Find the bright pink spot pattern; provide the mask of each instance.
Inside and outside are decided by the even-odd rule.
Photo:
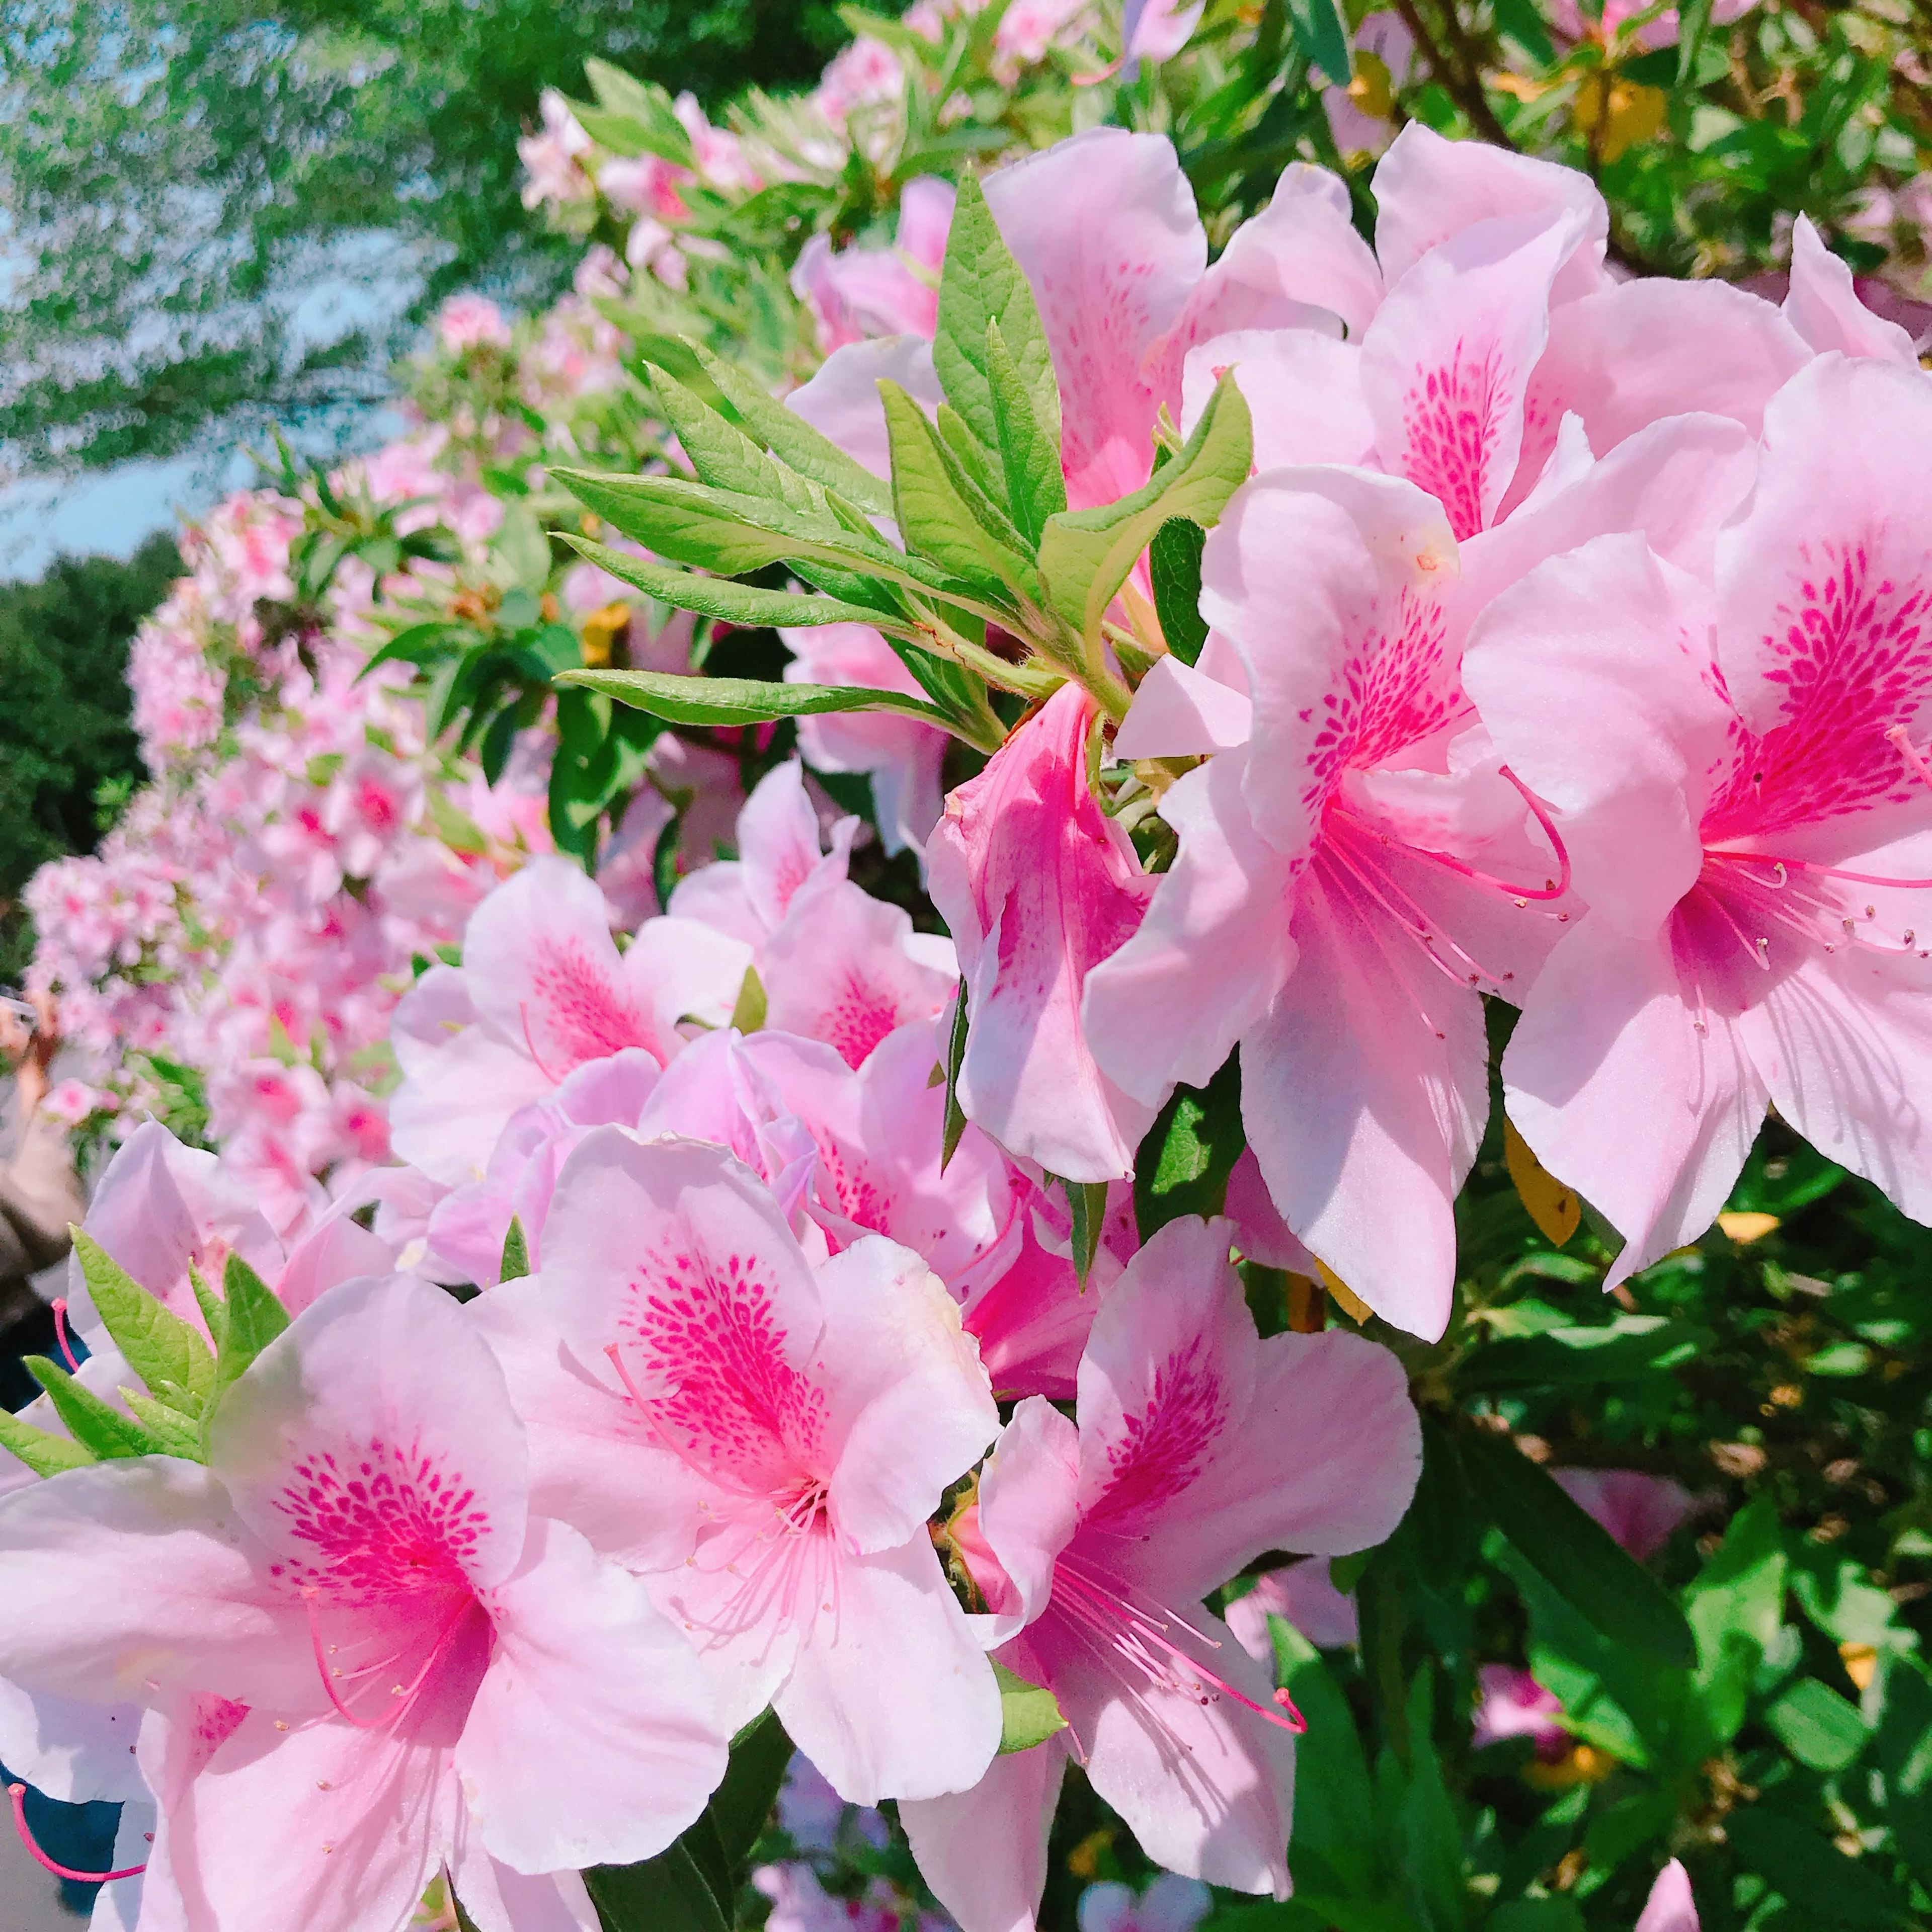
[[[823,1036],[852,1068],[860,1067],[877,1045],[896,1028],[901,1019],[898,1004],[889,989],[867,982],[856,970],[847,975],[846,983],[826,1016]]]
[[[358,1459],[346,1462],[328,1450],[314,1451],[298,1460],[276,1506],[290,1520],[296,1538],[314,1549],[314,1563],[295,1566],[296,1581],[323,1588],[338,1602],[370,1604],[425,1592],[469,1591],[466,1569],[490,1530],[490,1516],[471,1486],[433,1452],[377,1440]]]
[[[1479,356],[1468,354],[1460,338],[1444,364],[1419,371],[1404,403],[1407,438],[1403,473],[1442,502],[1456,538],[1464,541],[1484,526],[1484,490],[1496,450],[1505,389],[1496,346],[1491,344]]]
[[[1087,1520],[1138,1514],[1178,1496],[1196,1479],[1229,1414],[1226,1391],[1210,1360],[1204,1339],[1197,1336],[1184,1352],[1172,1356],[1158,1368],[1144,1406],[1124,1417],[1120,1438],[1108,1446],[1110,1483]]]
[[[758,1258],[731,1252],[719,1259],[686,1250],[650,1256],[629,1283],[632,1300],[620,1328],[639,1346],[626,1360],[634,1377],[640,1353],[644,1375],[638,1378],[655,1424],[673,1438],[673,1447],[715,1474],[760,1490],[778,1488],[815,1460],[824,1424],[825,1399],[806,1376],[786,1360],[782,1328]]]
[[[532,978],[537,1009],[527,1016],[532,1023],[541,1023],[550,1050],[537,1056],[557,1076],[579,1064],[605,1058],[634,1046],[655,1050],[657,1042],[648,1017],[606,978],[578,940],[544,940],[535,948]],[[561,1068],[553,1063],[557,1054],[566,1062]]]

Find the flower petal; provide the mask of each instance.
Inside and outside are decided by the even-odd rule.
[[[1028,1750],[996,1756],[980,1782],[968,1791],[935,1798],[902,1802],[899,1816],[922,1877],[964,1932],[1032,1932],[1047,1876],[1048,1840],[1067,1759],[1063,1744],[1052,1741]]]

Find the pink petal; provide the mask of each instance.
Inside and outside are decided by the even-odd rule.
[[[1122,762],[1152,758],[1203,756],[1245,743],[1251,728],[1252,706],[1244,692],[1235,690],[1170,655],[1157,659],[1136,692],[1133,706],[1115,735],[1114,754]]]
[[[890,445],[878,383],[890,379],[928,408],[936,408],[944,397],[932,366],[930,342],[915,336],[902,335],[842,346],[829,357],[811,380],[786,398],[786,405],[857,461],[884,478],[890,473]]]
[[[1000,1698],[989,1664],[944,1577],[937,1553],[922,1531],[909,1543],[869,1556],[834,1552],[815,1621],[774,1706],[788,1734],[848,1803],[874,1804],[884,1798],[923,1798],[970,1789],[984,1774],[996,1751],[1001,1730]]]
[[[1255,466],[1260,472],[1284,466],[1328,464],[1373,466],[1377,428],[1363,388],[1362,347],[1304,328],[1246,331],[1215,338],[1189,352],[1181,376],[1181,424],[1192,433],[1223,370],[1232,368],[1252,414]]]
[[[135,1739],[143,1713],[137,1705],[88,1702],[28,1690],[0,1678],[0,1760],[13,1775],[50,1798],[68,1803],[139,1799],[146,1791],[134,1760]]]
[[[1508,1114],[1546,1169],[1582,1192],[1625,1235],[1628,1244],[1608,1277],[1612,1286],[1703,1232],[1727,1197],[1761,1126],[1770,1094],[1736,1025],[1713,1006],[1700,1012],[1681,980],[1667,932],[1638,940],[1601,928],[1592,913],[1556,949],[1527,1002],[1502,1064]]]
[[[1647,1562],[1698,1509],[1696,1498],[1672,1480],[1636,1470],[1564,1468],[1551,1472],[1560,1486],[1639,1562]]]
[[[928,850],[929,890],[953,936],[968,986],[970,1029],[958,1089],[968,1116],[1014,1154],[1071,1180],[1100,1180],[1126,1174],[1153,1110],[1130,1100],[1102,1076],[1088,1050],[1078,1018],[1081,992],[1088,971],[1120,946],[1137,923],[1150,889],[1119,827],[1102,813],[1086,782],[1085,742],[1094,707],[1080,687],[1067,684],[1010,738],[979,776],[956,790]]]
[[[1875,315],[1858,298],[1849,265],[1826,248],[1808,215],[1800,212],[1793,226],[1790,284],[1782,307],[1784,314],[1810,346],[1820,353],[1837,350],[1853,357],[1866,356],[1918,368],[1910,337],[1898,323]]]
[[[1081,1468],[1079,1434],[1076,1425],[1042,1396],[1020,1402],[986,1462],[980,1491],[980,1525],[985,1540],[1013,1588],[1012,1601],[995,1606],[990,1640],[1003,1642],[1041,1614],[1051,1597],[1054,1564],[1078,1526]]]
[[[656,1609],[640,1581],[597,1557],[576,1530],[554,1520],[536,1519],[518,1569],[488,1593],[496,1644],[455,1752],[455,1766],[490,1853],[517,1871],[532,1875],[600,1864],[629,1864],[654,1856],[696,1818],[724,1772],[726,1754],[716,1697],[689,1644]]]
[[[1151,471],[1150,430],[1160,398],[1144,370],[1150,350],[1174,323],[1206,267],[1206,239],[1172,146],[1164,137],[1096,128],[995,172],[984,183],[988,206],[1036,296],[1060,381],[1063,413],[1062,452],[1070,504],[1077,509],[1111,502],[1144,484]]]
[[[1359,1642],[1359,1618],[1354,1600],[1334,1587],[1329,1562],[1316,1558],[1268,1571],[1257,1580],[1254,1588],[1228,1605],[1226,1621],[1248,1653],[1265,1667],[1274,1664],[1274,1651],[1268,1618],[1278,1616],[1320,1648],[1340,1648]]]
[[[1688,1874],[1682,1863],[1673,1858],[1660,1872],[1634,1932],[1700,1932],[1700,1923]]]
[[[1555,288],[1555,300],[1568,302],[1604,286],[1608,212],[1589,177],[1574,170],[1516,154],[1484,142],[1447,140],[1420,122],[1405,125],[1376,166],[1372,183],[1377,205],[1376,248],[1383,274],[1391,289],[1428,252],[1482,222],[1497,218],[1544,218],[1561,213],[1576,218],[1580,238]]]
[[[1033,1932],[1047,1873],[1048,1840],[1067,1758],[1062,1744],[1052,1742],[1028,1750],[997,1756],[977,1785],[958,1795],[902,1804],[899,1814],[922,1876],[963,1932]]]
[[[580,1874],[574,1870],[528,1877],[494,1860],[482,1849],[473,1819],[460,1819],[457,1847],[448,1863],[451,1882],[464,1911],[478,1932],[602,1932],[602,1924]]]
[[[1439,500],[1456,538],[1466,538],[1492,524],[1517,469],[1529,383],[1549,337],[1552,284],[1576,244],[1577,218],[1568,215],[1485,222],[1432,250],[1394,286],[1363,339],[1360,376],[1384,467],[1407,476]]]

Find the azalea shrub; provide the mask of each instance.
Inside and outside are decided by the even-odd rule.
[[[61,1000],[79,1069],[56,1093],[94,1175],[36,1402],[0,1423],[0,1742],[23,1833],[44,1800],[120,1805],[94,1865],[38,1853],[110,1928],[833,1932],[1275,1932],[1906,1927],[1932,1914],[1930,1178],[1920,1099],[1932,984],[1932,382],[1920,364],[1918,53],[1894,23],[1786,9],[1399,10],[1009,4],[869,15],[811,95],[748,98],[726,121],[608,65],[522,136],[528,195],[585,244],[573,292],[540,316],[460,297],[407,370],[404,433],[328,474],[284,472],[210,518],[131,659],[148,782],[100,853],[40,874],[33,985]]]

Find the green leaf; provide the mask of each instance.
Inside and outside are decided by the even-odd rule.
[[[794,1748],[775,1712],[768,1709],[742,1729],[732,1742],[726,1772],[708,1808],[724,1855],[734,1874],[744,1864],[770,1817]]]
[[[582,688],[679,724],[737,727],[786,717],[853,711],[884,710],[895,712],[950,730],[952,722],[935,707],[907,694],[858,686],[835,686],[667,674],[585,669],[563,674],[556,680],[560,685]]]
[[[1668,1371],[1692,1359],[1715,1340],[1710,1330],[1664,1317],[1622,1314],[1610,1322],[1560,1326],[1533,1336],[1500,1340],[1480,1351],[1470,1364],[1465,1387],[1481,1392],[1608,1383],[1628,1384],[1651,1372]]]
[[[16,1414],[0,1409],[0,1446],[43,1479],[68,1468],[91,1465],[98,1460],[88,1450],[70,1438],[40,1430],[22,1420]]]
[[[942,271],[933,359],[946,399],[988,451],[1000,448],[999,429],[988,361],[988,325],[996,322],[1018,382],[1029,400],[1033,422],[1058,455],[1060,432],[1060,398],[1049,347],[1031,289],[999,232],[976,178],[962,171]]]
[[[48,1396],[56,1411],[77,1443],[100,1460],[127,1460],[163,1452],[159,1443],[140,1423],[120,1413],[57,1364],[41,1356],[26,1357],[24,1365]]]
[[[1057,514],[1048,521],[1040,548],[1040,564],[1051,603],[1063,619],[1090,642],[1097,639],[1104,611],[1139,557],[1166,522],[1183,518],[1206,528],[1214,524],[1230,496],[1247,478],[1252,463],[1252,430],[1249,412],[1230,371],[1223,374],[1180,455],[1162,466],[1143,488],[1110,506]]]
[[[641,128],[650,140],[649,151],[681,166],[694,170],[698,164],[690,135],[677,117],[671,98],[662,86],[635,78],[602,59],[592,58],[585,61],[585,74],[601,106],[610,113],[622,116]],[[586,122],[586,132],[595,133]]]
[[[884,380],[878,385],[884,411],[891,452],[895,520],[910,551],[932,559],[946,571],[999,597],[1037,586],[1036,574],[1029,560],[1019,554],[1017,531],[1006,542],[976,509],[971,496],[976,495],[923,412],[902,387]]]
[[[695,341],[686,344],[751,436],[800,475],[836,493],[869,515],[890,515],[892,506],[889,486],[785,405],[764,391],[739,370]]]
[[[289,1326],[290,1318],[281,1302],[256,1272],[238,1254],[229,1255],[224,1280],[225,1313],[217,1364],[218,1394],[232,1385],[266,1346]]]
[[[1149,562],[1156,614],[1170,652],[1189,665],[1196,664],[1209,628],[1198,613],[1202,564],[1206,532],[1191,520],[1174,517],[1162,524],[1149,546]]]
[[[1078,1285],[1084,1290],[1102,1235],[1107,1207],[1108,1184],[1105,1182],[1084,1183],[1063,1180],[1062,1184],[1070,1204],[1072,1223],[1070,1240]]]
[[[197,1332],[134,1280],[84,1229],[71,1228],[74,1250],[95,1308],[110,1336],[133,1370],[157,1394],[178,1390],[190,1413],[196,1413],[214,1388],[214,1356]]]
[[[202,1436],[197,1418],[187,1414],[168,1403],[125,1386],[119,1391],[136,1417],[148,1431],[160,1453],[193,1461],[203,1460]]]
[[[945,1095],[942,1146],[941,1173],[944,1172],[957,1149],[968,1122],[958,1095],[958,1084],[968,1036],[966,982],[962,978],[958,988],[948,1038],[945,1066]]]
[[[1349,32],[1346,20],[1336,0],[1286,0],[1296,41],[1310,63],[1321,68],[1330,82],[1345,88],[1353,76]]]
[[[1760,1494],[1732,1519],[1719,1548],[1685,1593],[1686,1613],[1698,1647],[1697,1687],[1707,1720],[1718,1743],[1728,1743],[1743,1725],[1754,1678],[1783,1624],[1788,1564],[1775,1502],[1769,1494]]]
[[[1240,1082],[1238,1057],[1232,1054],[1204,1090],[1178,1086],[1141,1144],[1135,1164],[1134,1198],[1137,1226],[1143,1241],[1169,1221],[1185,1215],[1212,1216],[1222,1211],[1229,1174],[1245,1144],[1240,1112]]]
[[[744,494],[770,498],[806,515],[828,518],[821,490],[772,458],[740,428],[730,423],[676,378],[658,367],[646,363],[644,370],[666,421],[700,480],[708,485]]]
[[[1832,1928],[1832,1932],[1880,1932],[1915,1922],[1907,1901],[1870,1869],[1873,1862],[1850,1859],[1796,1818],[1762,1804],[1742,1806],[1725,1818],[1726,1837],[1742,1870],[1763,1877],[1793,1909],[1783,1916],[1785,1924]]]
[[[1294,1627],[1271,1615],[1268,1626],[1274,1641],[1276,1677],[1309,1726],[1298,1742],[1292,1832],[1298,1892],[1307,1898],[1314,1882],[1303,1870],[1302,1858],[1312,1852],[1339,1895],[1364,1901],[1388,1890],[1387,1867],[1378,1855],[1380,1833],[1374,1793],[1357,1723],[1343,1692],[1315,1648]],[[1328,1887],[1318,1893],[1320,1904],[1328,1904]]]
[[[1801,1677],[1764,1712],[1766,1725],[1798,1762],[1814,1771],[1833,1774],[1846,1770],[1862,1754],[1870,1735],[1858,1710],[1828,1685],[1814,1678]]]
[[[1888,1659],[1878,1686],[1879,1700],[1874,1756],[1886,1782],[1885,1820],[1899,1853],[1910,1863],[1922,1884],[1932,1879],[1932,1683],[1917,1660],[1894,1655]]]
[[[1688,1670],[1696,1659],[1696,1646],[1683,1615],[1660,1585],[1568,1495],[1547,1472],[1521,1454],[1509,1440],[1471,1432],[1460,1442],[1462,1461],[1473,1490],[1515,1550],[1577,1613],[1605,1634],[1671,1668]]]
[[[754,968],[747,966],[729,1022],[730,1027],[743,1034],[759,1030],[765,1024],[769,1007],[766,992]]]
[[[876,626],[880,620],[878,611],[826,597],[768,590],[714,577],[700,576],[622,552],[562,531],[561,538],[588,560],[662,602],[744,627],[802,627],[852,621]]]
[[[994,1659],[992,1665],[1000,1688],[1003,1727],[998,1754],[1008,1754],[1034,1748],[1066,1727],[1066,1722],[1052,1690],[1028,1683]]]
[[[1468,1894],[1465,1878],[1463,1833],[1445,1784],[1433,1742],[1433,1664],[1425,1660],[1411,1686],[1407,1719],[1412,1749],[1408,1783],[1402,1809],[1406,1876],[1424,1907],[1420,1920],[1438,1932],[1453,1932],[1468,1923]]]
[[[500,1281],[506,1282],[527,1277],[530,1271],[527,1239],[519,1216],[513,1214],[506,1232],[500,1265]]]
[[[226,1328],[226,1312],[224,1304],[201,1275],[198,1266],[192,1261],[188,1264],[190,1282],[218,1356]]]
[[[1014,521],[1028,542],[1036,549],[1048,518],[1066,509],[1067,502],[1058,433],[1049,436],[1036,413],[1032,393],[1009,350],[997,319],[986,324],[986,374],[991,394],[997,447]]]
[[[682,1839],[650,1861],[626,1867],[596,1866],[584,1870],[584,1878],[605,1932],[727,1932],[733,1920],[702,1874]]]

